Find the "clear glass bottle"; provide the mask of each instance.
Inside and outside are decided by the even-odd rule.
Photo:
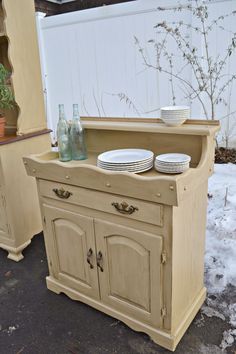
[[[84,130],[81,123],[79,114],[78,105],[79,104],[73,104],[73,118],[70,131],[70,135],[72,154],[72,159],[75,160],[83,160],[87,159],[87,154],[85,141]]]
[[[70,161],[71,159],[71,148],[69,132],[69,126],[66,120],[64,110],[64,106],[63,104],[59,104],[59,118],[57,126],[57,137],[59,156],[59,160],[64,162],[66,161]]]

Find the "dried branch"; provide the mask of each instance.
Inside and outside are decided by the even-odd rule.
[[[167,75],[169,80],[173,102],[175,105],[176,99],[174,92],[174,84],[179,81],[186,100],[187,98],[191,101],[198,100],[202,107],[206,118],[214,119],[215,115],[216,105],[221,105],[230,109],[229,98],[226,98],[226,93],[236,78],[236,73],[229,75],[224,72],[226,65],[228,65],[230,58],[236,51],[236,32],[228,30],[224,27],[224,20],[228,19],[232,16],[236,16],[236,10],[225,14],[217,16],[214,20],[209,20],[209,12],[207,4],[201,0],[188,0],[188,4],[166,7],[158,7],[158,11],[178,12],[189,11],[195,20],[194,25],[181,20],[168,22],[164,20],[154,26],[158,38],[158,42],[152,39],[147,42],[154,45],[155,53],[155,64],[147,58],[144,49],[140,44],[136,37],[135,42],[141,55],[144,64],[147,68],[156,70]],[[216,56],[212,56],[210,45],[210,33],[216,29],[231,35],[230,43],[226,47],[224,51]],[[169,50],[169,43],[170,39],[174,43],[182,58],[183,64],[180,69],[177,70],[174,65],[174,52]],[[199,55],[199,50],[189,41],[189,36],[185,34],[186,29],[196,34],[199,38],[199,42],[203,43],[203,54]],[[194,81],[187,80],[184,75],[185,71],[189,67],[194,78]],[[228,113],[222,119],[230,119],[233,113]],[[207,106],[210,106],[210,115],[208,112]]]
[[[89,112],[88,111],[85,104],[85,95],[83,95],[83,100],[82,105],[88,117],[89,116],[90,116]]]
[[[102,116],[100,110],[97,100],[95,95],[94,88],[93,90],[93,96],[95,103],[95,104],[97,108],[99,117],[101,117]]]
[[[126,101],[124,102],[128,105],[129,109],[132,109],[140,118],[141,116],[141,115],[138,109],[133,102],[126,94],[121,92],[122,93],[106,93],[109,95],[113,96],[117,96],[120,100],[121,101]]]

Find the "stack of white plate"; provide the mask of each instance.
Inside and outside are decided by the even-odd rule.
[[[189,155],[176,153],[170,153],[166,154],[158,155],[155,160],[155,169],[159,172],[172,174],[181,173],[185,171],[189,168],[189,164],[191,160],[191,158]]]
[[[113,150],[105,152],[99,155],[97,159],[97,166],[103,169],[112,171],[123,172],[127,172],[138,173],[147,171],[153,167],[153,159],[154,155],[152,151],[141,149],[120,149],[118,150]]]
[[[167,126],[179,126],[185,122],[190,116],[190,108],[187,106],[170,106],[166,107],[162,107],[161,110],[161,118]]]

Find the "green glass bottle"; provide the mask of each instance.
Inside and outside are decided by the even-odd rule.
[[[69,132],[69,126],[66,120],[64,110],[64,106],[63,104],[59,104],[59,118],[57,126],[57,136],[58,146],[59,156],[59,160],[64,162],[66,161],[70,161],[71,159],[71,148]]]
[[[84,130],[80,120],[79,112],[78,108],[78,104],[73,104],[73,118],[70,131],[70,135],[72,154],[72,159],[75,160],[83,160],[87,159],[87,154],[85,141]]]

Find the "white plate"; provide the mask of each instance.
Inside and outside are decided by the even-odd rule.
[[[155,168],[156,170],[156,171],[166,174],[179,174],[184,172],[187,170],[181,171],[168,171]]]
[[[136,173],[140,173],[145,172],[151,169],[152,169],[153,165],[150,166],[145,168],[133,170],[118,170],[103,168],[102,169],[112,172],[125,172]]]
[[[157,166],[164,169],[182,169],[187,168],[189,167],[189,163],[182,165],[165,165],[157,163],[155,163],[155,166]]]
[[[189,162],[179,163],[168,163],[156,160],[155,163],[156,164],[157,164],[164,167],[181,167],[188,166],[189,164]]]
[[[97,162],[97,164],[100,164],[106,166],[115,166],[113,167],[120,166],[135,166],[145,163],[152,163],[153,161],[153,156],[152,158],[144,160],[138,162],[124,163],[116,163],[104,162],[98,159]]]
[[[117,165],[117,167],[100,165],[98,164],[97,166],[104,169],[112,170],[116,171],[121,170],[119,171],[136,170],[145,169],[151,167],[153,167],[153,163],[148,163],[150,164],[145,164],[138,166],[134,167],[130,166],[132,167],[128,167],[122,166],[124,167],[118,167]]]
[[[98,156],[98,159],[103,162],[118,164],[124,164],[128,163],[128,164],[136,162],[141,162],[141,161],[153,158],[154,155],[152,151],[147,150],[143,149],[120,149],[118,150],[114,150],[108,151],[103,153]]]
[[[154,167],[157,171],[165,173],[174,173],[172,174],[178,173],[182,173],[188,170],[190,168],[188,167],[180,169],[168,169],[162,168],[158,166],[155,165]]]
[[[181,169],[168,169],[162,168],[158,166],[155,165],[155,167],[154,165],[155,169],[159,171],[169,173],[167,172],[174,173],[178,173],[183,172],[189,169],[189,167],[188,167]]]
[[[130,170],[128,171],[138,170],[146,168],[153,167],[153,164],[147,164],[149,165],[145,165],[134,168],[130,167],[124,168],[120,168],[116,167],[118,168],[109,167],[98,165],[97,167],[104,169],[118,171],[125,171]]]
[[[118,164],[120,163],[114,164],[101,162],[100,160],[97,160],[97,164],[106,166],[111,167],[135,167],[145,164],[150,164],[154,163],[154,159],[150,159],[152,160],[145,160],[140,162],[123,164]]]
[[[177,153],[166,153],[168,154],[163,154],[156,156],[156,160],[155,161],[165,162],[170,164],[175,163],[187,163],[191,161],[191,157],[189,155]]]

